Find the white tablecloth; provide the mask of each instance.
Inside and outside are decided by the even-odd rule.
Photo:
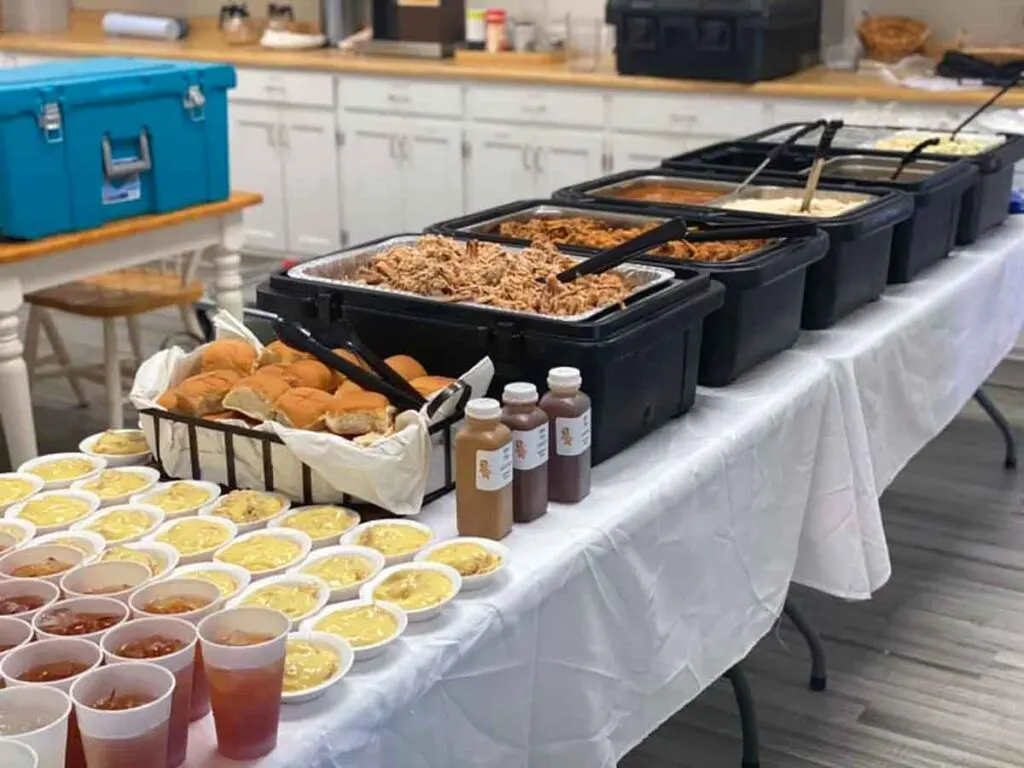
[[[889,287],[882,298],[826,331],[803,334],[793,352],[805,356],[809,369],[823,360],[828,366],[836,387],[823,420],[822,448],[793,580],[840,597],[864,600],[888,581],[891,571],[878,498],[909,460],[948,425],[1014,345],[1024,322],[1024,217],[1013,217],[1002,227],[969,248],[959,250],[908,285]],[[993,429],[993,441],[1001,440]]]
[[[413,627],[400,646],[381,658],[358,666],[339,688],[317,702],[285,708],[279,749],[257,764],[266,768],[348,766],[395,768],[513,767],[594,768],[610,765],[744,656],[771,627],[780,610],[790,583],[813,474],[824,407],[831,386],[826,367],[789,354],[762,367],[729,397],[702,394],[692,412],[596,469],[592,497],[576,507],[555,507],[540,521],[516,528],[507,540],[513,554],[506,583],[484,594],[464,594],[440,619]],[[188,767],[232,766],[216,756],[211,718],[193,728]],[[454,535],[454,509],[450,497],[425,510],[422,518],[444,536]]]

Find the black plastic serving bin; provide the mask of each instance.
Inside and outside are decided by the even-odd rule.
[[[802,327],[809,330],[827,329],[844,317],[879,297],[886,287],[894,232],[897,225],[911,216],[914,209],[912,198],[902,192],[882,189],[859,189],[858,192],[877,194],[878,199],[846,215],[825,219],[812,218],[830,237],[829,250],[824,258],[808,267],[802,314]],[[608,197],[595,196],[593,192],[608,186],[648,176],[670,176],[703,180],[739,182],[747,174],[706,169],[683,173],[667,169],[649,169],[623,172],[556,191],[554,197],[559,200],[609,204]],[[690,211],[715,211],[722,218],[736,216],[738,212],[691,205],[672,205],[615,199],[613,204],[651,213],[685,217]],[[782,221],[794,218],[767,214],[743,212],[744,218],[766,221]],[[799,183],[780,178],[772,180],[772,186],[803,187]],[[819,189],[849,192],[847,188],[822,183]]]
[[[966,245],[973,243],[984,233],[1002,224],[1009,215],[1009,206],[1013,187],[1014,165],[1024,158],[1024,135],[1001,133],[1007,140],[1002,144],[977,155],[964,157],[927,153],[924,158],[951,161],[966,160],[979,168],[980,174],[975,183],[967,189],[964,195],[955,244]],[[796,130],[806,123],[794,123],[782,125],[741,138],[739,142],[769,143],[774,144],[779,141],[766,141],[776,134],[789,135],[789,129]],[[918,130],[922,131],[937,130],[930,127],[850,126],[888,129],[893,131]],[[901,152],[857,148],[856,152],[862,154],[876,154],[888,156],[903,156]]]
[[[690,408],[694,403],[700,353],[701,329],[705,317],[723,304],[725,290],[706,275],[694,271],[627,301],[623,309],[614,309],[588,320],[572,323],[542,317],[500,313],[473,306],[439,303],[417,297],[314,282],[280,272],[257,290],[257,307],[302,322],[322,340],[330,344],[338,320],[351,322],[362,341],[382,355],[409,353],[432,371],[456,376],[487,355],[494,361],[496,374],[489,394],[498,398],[507,382],[528,380],[544,390],[549,369],[563,364],[581,369],[583,387],[592,400],[592,457],[595,464],[607,459]]]
[[[799,336],[806,275],[809,267],[824,257],[828,249],[828,236],[820,231],[816,236],[790,239],[732,262],[718,263],[679,260],[648,253],[632,260],[672,269],[684,279],[694,272],[705,273],[725,286],[724,305],[704,320],[698,382],[704,386],[716,387],[728,385],[761,363],[792,346]],[[648,221],[639,221],[636,213],[615,206],[590,204],[568,204],[545,200],[527,200],[509,204],[433,225],[429,232],[524,246],[525,241],[496,234],[501,220],[529,218],[533,216],[582,216],[598,218],[625,226],[666,221],[666,217],[644,217]],[[696,224],[710,219],[721,225],[751,224],[751,220],[740,214],[724,219],[710,211],[694,211],[686,214],[687,221]],[[598,249],[573,246],[561,246],[565,251],[591,257]]]
[[[977,184],[981,173],[978,167],[966,160],[953,161],[939,160],[946,167],[921,180],[880,181],[851,179],[830,172],[826,165],[822,178],[832,185],[854,189],[884,188],[903,191],[913,197],[915,206],[914,214],[895,228],[888,282],[894,284],[909,282],[924,269],[946,257],[955,245],[965,192]],[[702,148],[664,161],[664,167],[684,172],[698,168],[727,171],[751,171],[763,161],[771,150],[768,145],[739,142],[728,142]],[[771,183],[772,178],[805,179],[802,173],[813,164],[813,150],[807,147],[792,147],[758,177],[760,183]],[[834,159],[874,155],[853,150],[835,152]]]

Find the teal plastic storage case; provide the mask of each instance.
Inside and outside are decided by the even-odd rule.
[[[236,84],[235,70],[230,66],[134,59],[102,58],[40,65],[0,71],[0,237],[32,240],[58,233],[90,229],[114,220],[146,214],[164,213],[229,197],[227,90]]]

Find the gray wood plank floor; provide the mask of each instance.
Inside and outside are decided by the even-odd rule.
[[[806,688],[809,665],[803,640],[785,623],[757,647],[746,664],[761,726],[763,768],[1007,768],[1024,765],[1024,585],[1024,476],[1002,470],[1002,442],[994,427],[972,405],[903,472],[882,500],[895,575],[871,602],[847,603],[797,588],[792,592],[825,640],[830,662],[829,691],[817,695]],[[621,762],[621,768],[738,768],[741,757],[738,722],[730,687],[720,682],[667,722]],[[87,384],[91,402],[86,409],[75,409],[66,381],[51,380],[38,383],[33,393],[41,448],[46,452],[72,449],[82,437],[105,427],[102,388]],[[58,319],[76,360],[101,360],[99,325]],[[175,314],[149,315],[143,323],[145,345],[152,352],[163,337],[180,328]],[[1024,392],[1000,387],[989,391],[1024,434]]]

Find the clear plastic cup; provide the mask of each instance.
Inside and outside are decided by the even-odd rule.
[[[148,662],[162,667],[174,674],[176,681],[171,710],[167,762],[167,768],[175,768],[185,762],[187,750],[196,649],[198,637],[195,627],[187,621],[172,617],[138,619],[112,630],[100,642],[108,665],[136,661],[140,659],[120,655],[125,645],[157,636],[178,641],[184,644],[181,649],[164,656],[144,658]]]
[[[16,612],[4,613],[6,617],[18,619],[30,623],[35,615],[46,607],[58,601],[61,596],[60,588],[54,583],[40,579],[17,578],[0,580],[0,603],[8,604],[7,609]],[[37,598],[43,602],[36,607],[17,610],[18,606],[10,601],[16,601],[24,598]]]
[[[70,694],[78,718],[88,768],[154,768],[165,765],[167,760],[169,727],[175,679],[171,672],[157,665],[145,662],[131,662],[98,668],[80,677],[72,686]],[[148,702],[130,709],[112,710],[99,709],[95,705],[115,693],[119,696],[125,695],[146,697]]]
[[[210,600],[209,604],[194,611],[173,616],[197,626],[203,618],[217,610],[223,605],[223,597],[215,584],[201,579],[187,578],[172,578],[144,586],[131,595],[129,599],[129,605],[135,617],[145,617],[159,615],[147,612],[146,607],[154,600],[177,596],[198,596]],[[211,707],[201,648],[197,644],[191,702],[191,722],[200,719],[210,712]]]
[[[0,691],[0,741],[14,740],[33,748],[38,758],[38,768],[65,768],[68,722],[71,711],[71,701],[66,693],[55,688],[40,686],[27,687],[13,687]]]
[[[219,752],[224,757],[235,760],[252,760],[267,755],[276,748],[283,686],[287,636],[292,622],[283,612],[262,608],[234,608],[208,616],[198,626],[200,642],[209,685]],[[245,635],[253,644],[237,645],[239,635]]]
[[[21,620],[7,617],[0,617],[0,663],[10,652],[30,643],[34,636],[34,631],[31,625]],[[6,686],[0,677],[0,689]],[[0,761],[0,766],[5,765]]]
[[[31,623],[40,639],[56,639],[71,637],[88,640],[98,645],[102,636],[114,626],[124,622],[129,618],[129,610],[123,602],[107,597],[82,597],[61,601],[50,606],[36,614]],[[53,623],[53,618],[62,614],[68,617],[92,615],[96,616],[115,617],[117,621],[110,626],[91,632],[74,634],[64,630],[59,630]]]
[[[39,760],[37,753],[33,748],[21,742],[13,740],[0,741],[0,766],[7,768],[38,768]]]
[[[127,605],[130,594],[152,578],[149,568],[141,563],[112,561],[114,562],[98,562],[82,566],[64,575],[60,583],[61,590],[70,598],[100,596],[115,599]]]

